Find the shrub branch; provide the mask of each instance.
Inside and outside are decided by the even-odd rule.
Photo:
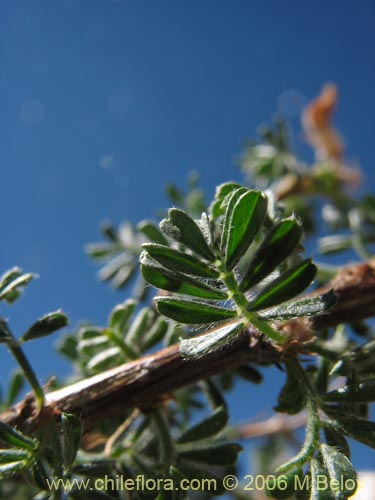
[[[240,336],[220,350],[203,355],[196,359],[185,359],[181,356],[178,344],[162,349],[157,352],[101,373],[45,395],[45,404],[42,410],[38,410],[34,397],[30,394],[21,402],[0,415],[0,420],[28,432],[32,432],[50,418],[57,418],[62,411],[79,415],[84,423],[86,433],[96,427],[99,421],[115,415],[120,415],[133,408],[138,408],[144,412],[172,397],[172,393],[178,389],[226,371],[240,367],[250,362],[262,365],[279,363],[285,354],[283,347],[264,339],[251,325]],[[298,324],[305,333],[307,324],[313,335],[317,330],[349,321],[354,322],[373,316],[375,303],[375,260],[366,263],[343,267],[332,282],[313,293],[319,294],[333,287],[339,300],[334,308],[323,314],[307,319],[293,320],[293,331],[298,330]],[[306,353],[306,343],[294,348]]]

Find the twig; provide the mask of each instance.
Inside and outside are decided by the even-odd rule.
[[[62,411],[80,415],[85,425],[85,431],[95,428],[100,420],[116,415],[121,416],[125,411],[135,408],[145,411],[162,402],[166,397],[178,389],[223,372],[240,367],[250,362],[257,364],[273,364],[279,362],[283,354],[280,348],[266,340],[251,326],[230,344],[215,352],[206,354],[197,359],[183,359],[176,344],[152,354],[109,370],[66,387],[46,394],[45,405],[39,413],[32,395],[28,395],[22,402],[0,415],[0,420],[29,432],[33,431],[47,419],[58,418]],[[314,294],[322,292],[333,287],[338,298],[336,306],[327,312],[310,319],[308,324],[305,319],[293,320],[293,330],[298,329],[299,320],[301,330],[305,331],[307,324],[312,334],[316,330],[346,322],[353,322],[373,316],[375,311],[375,260],[368,263],[345,267],[338,274],[332,283],[318,290]],[[302,342],[300,350],[305,350]],[[298,353],[298,345],[294,348]]]
[[[241,425],[232,431],[231,436],[232,439],[249,439],[283,433],[289,433],[305,425],[306,421],[306,413],[302,413],[294,416],[282,415],[275,415],[265,420],[261,421],[244,424]]]

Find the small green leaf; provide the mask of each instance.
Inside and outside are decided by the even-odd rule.
[[[285,364],[287,379],[278,397],[278,405],[273,409],[276,411],[281,413],[296,414],[300,412],[304,408],[306,401],[305,387],[300,383],[299,372],[296,370],[293,362],[287,361]]]
[[[98,371],[113,366],[120,353],[120,348],[116,346],[117,347],[112,347],[102,351],[95,355],[91,359],[87,365],[88,370]]]
[[[19,287],[23,287],[36,277],[36,275],[29,273],[22,274],[22,270],[16,267],[3,274],[0,278],[0,300],[4,299],[10,303],[14,302],[18,297],[20,293],[18,290]]]
[[[102,477],[106,474],[111,475],[111,469],[113,465],[111,461],[94,460],[87,463],[79,463],[71,468],[71,473],[83,476],[96,478]]]
[[[201,217],[197,222],[198,226],[200,229],[206,241],[211,248],[214,244],[214,239],[211,222],[207,214],[208,213],[202,212]]]
[[[261,192],[247,190],[238,197],[238,193],[242,189],[237,189],[232,195],[229,201],[223,225],[222,242],[222,249],[225,260],[226,269],[231,270],[245,253],[261,226],[267,210],[267,200]]]
[[[81,439],[82,433],[82,426],[79,417],[73,414],[62,413],[61,417],[62,427],[62,435],[63,451],[64,463],[65,467],[69,469],[76,457],[79,447]]]
[[[8,464],[19,461],[24,460],[28,460],[33,456],[28,452],[30,451],[15,449],[4,449],[0,450],[0,463],[1,465]]]
[[[364,381],[358,384],[351,384],[336,390],[331,391],[323,396],[324,401],[333,402],[371,402],[375,401],[375,379]]]
[[[54,332],[59,329],[64,327],[68,325],[68,320],[67,316],[63,314],[58,309],[58,311],[47,314],[41,318],[36,321],[26,332],[21,338],[22,341],[27,341],[46,336]]]
[[[109,260],[107,264],[101,268],[98,274],[100,280],[104,281],[109,280],[113,278],[121,271],[125,269],[127,274],[131,273],[134,266],[134,261],[135,261],[134,257],[126,252],[122,252],[122,253],[113,258]]]
[[[221,406],[225,408],[227,406],[224,398],[221,392],[210,378],[205,380],[202,380],[199,384],[209,403],[211,408],[215,409]]]
[[[151,348],[163,339],[168,330],[169,326],[168,322],[162,317],[158,317],[151,328],[144,337],[142,343],[142,350],[145,351]]]
[[[113,277],[111,282],[111,286],[116,289],[122,289],[127,285],[134,275],[137,267],[135,258],[132,262],[124,266],[120,269],[116,273]]]
[[[341,432],[337,431],[333,426],[326,425],[324,429],[325,436],[326,438],[327,444],[334,447],[339,451],[344,454],[350,459],[351,452],[350,451],[350,447],[346,439]]]
[[[148,307],[143,307],[137,314],[131,324],[129,330],[125,334],[125,338],[128,343],[131,344],[139,340],[145,333],[148,327],[148,325],[153,314],[152,310]]]
[[[226,292],[209,285],[202,281],[179,273],[170,271],[157,265],[153,265],[149,259],[143,253],[140,258],[141,262],[141,271],[144,279],[156,288],[173,292],[213,300],[221,300],[227,298]]]
[[[235,372],[239,375],[239,376],[245,380],[255,384],[259,384],[262,382],[263,378],[262,374],[256,369],[253,367],[249,365],[245,365],[241,367]]]
[[[210,261],[215,261],[215,256],[209,247],[201,231],[195,221],[183,211],[179,209],[173,208],[168,211],[168,219],[164,219],[160,224],[162,231],[177,241],[185,245],[192,250]]]
[[[103,351],[104,348],[108,347],[109,341],[107,337],[103,333],[102,329],[96,328],[84,327],[79,330],[78,335],[80,339],[77,348],[79,352],[84,354],[90,356],[94,355],[98,350]]]
[[[374,449],[375,449],[375,422],[352,418],[345,417],[345,418],[336,421],[335,426],[338,430],[342,432],[347,436],[360,442]]]
[[[276,499],[282,500],[291,498],[296,492],[298,486],[303,476],[303,472],[302,468],[296,468],[278,476],[271,476],[267,478],[265,492],[267,496]]]
[[[306,317],[323,313],[336,304],[337,298],[332,290],[323,295],[294,301],[283,304],[280,305],[268,310],[259,312],[258,314],[262,319],[273,320],[285,320],[298,317]]]
[[[97,243],[89,244],[85,245],[85,252],[92,258],[98,260],[103,260],[119,252],[120,248],[119,246],[116,246],[112,243],[104,242],[106,243]]]
[[[335,497],[331,490],[329,486],[329,477],[328,472],[324,465],[317,459],[313,458],[310,463],[311,477],[311,495],[308,500],[335,500]]]
[[[127,299],[123,304],[116,305],[112,310],[109,319],[108,323],[110,328],[121,334],[123,333],[134,310],[137,304],[135,300],[131,299]]]
[[[157,225],[150,221],[144,220],[137,225],[137,229],[141,232],[147,237],[149,241],[162,245],[168,245],[168,241],[157,226]]]
[[[215,269],[202,261],[191,255],[187,254],[166,246],[154,244],[144,244],[143,247],[152,258],[166,268],[174,272],[178,272],[195,276],[211,278],[216,278],[219,276],[219,272]]]
[[[217,186],[213,203],[209,206],[209,211],[214,220],[222,215],[224,215],[226,206],[225,204],[225,200],[232,191],[241,187],[238,183],[232,182],[228,182]]]
[[[96,338],[99,336],[103,336],[103,328],[98,327],[89,325],[91,326],[84,326],[79,329],[78,333],[78,337],[80,342],[83,341],[91,340]]]
[[[7,406],[11,406],[13,404],[20,393],[24,385],[25,381],[25,377],[22,371],[17,370],[12,374],[9,386],[7,398]]]
[[[336,498],[340,498],[336,494],[341,493],[345,495],[350,496],[354,494],[357,488],[357,477],[354,469],[348,458],[334,447],[323,443],[320,447],[324,462],[330,477],[330,487]]]
[[[178,204],[178,205],[182,205],[184,201],[184,195],[182,191],[173,184],[169,183],[166,187],[165,189],[168,196],[172,202]]]
[[[67,335],[60,340],[57,346],[57,351],[66,357],[71,361],[74,362],[78,360],[79,355],[77,350],[78,342],[76,336],[71,335]]]
[[[0,440],[12,447],[18,448],[31,451],[35,451],[37,449],[38,445],[37,441],[33,439],[26,436],[9,425],[4,423],[0,421]]]
[[[0,478],[10,476],[12,476],[22,472],[28,469],[30,465],[30,462],[25,460],[21,460],[23,461],[12,462],[7,464],[0,464]]]
[[[0,319],[0,343],[7,343],[12,341],[14,339],[13,338],[9,330],[6,322],[1,318]]]
[[[188,479],[193,483],[192,481],[199,481],[202,486],[202,491],[208,495],[208,497],[213,496],[217,496],[225,494],[225,489],[223,485],[223,481],[219,477],[204,469],[200,468],[192,467],[187,463],[181,460],[177,464],[177,468],[175,468],[178,472],[178,475]],[[175,472],[173,477],[177,477],[177,473]],[[215,485],[215,489],[212,488],[212,485]],[[186,487],[186,481],[183,486]]]
[[[173,442],[170,432],[168,424],[163,415],[159,412],[154,412],[151,417],[154,424],[160,447],[159,448],[159,459],[162,464],[169,464],[171,463],[174,451]]]
[[[178,298],[169,298],[161,296],[154,298],[158,312],[170,318],[182,323],[189,324],[201,324],[224,320],[236,317],[237,313],[235,310],[214,306],[208,303],[190,300],[186,300]]]
[[[221,325],[215,329],[211,329],[206,333],[199,336],[188,339],[182,339],[180,342],[180,352],[183,357],[198,357],[208,352],[211,352],[218,349],[229,342],[236,335],[242,330],[244,326],[242,322],[240,321],[235,321],[228,324]]]
[[[31,469],[31,475],[33,479],[33,481],[36,487],[40,490],[49,491],[50,493],[50,489],[46,479],[48,477],[45,469],[42,463],[39,459],[37,459],[33,461]]]
[[[184,443],[196,441],[207,438],[213,436],[217,434],[224,428],[227,423],[228,419],[228,414],[226,409],[222,407],[219,407],[208,417],[203,420],[199,423],[191,427],[184,432],[177,441],[179,444]]]
[[[235,189],[230,192],[225,199],[225,210],[224,217],[222,223],[221,237],[220,244],[221,254],[225,256],[226,247],[228,240],[229,232],[231,228],[231,216],[233,212],[235,206],[240,197],[244,194],[248,193],[250,191],[244,187],[240,187]]]
[[[308,287],[314,278],[317,270],[316,266],[311,262],[311,258],[306,260],[295,266],[275,279],[270,283],[258,294],[256,298],[249,303],[248,310],[251,311],[267,308],[284,302],[296,296]]]
[[[289,218],[281,221],[271,230],[251,260],[240,284],[240,290],[245,291],[258,283],[266,277],[291,254],[296,247],[302,235],[302,226],[293,218]]]
[[[179,457],[185,460],[216,466],[227,466],[235,464],[238,457],[238,453],[242,451],[243,447],[235,443],[225,443],[223,444],[213,444],[215,445],[199,448],[195,448],[188,450],[179,452]]]
[[[100,229],[104,237],[108,240],[114,243],[118,243],[118,236],[115,228],[112,224],[112,223],[108,221],[105,221],[100,224]]]

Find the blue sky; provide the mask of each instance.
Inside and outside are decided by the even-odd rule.
[[[247,138],[254,137],[258,125],[269,120],[277,109],[290,114],[296,143],[302,138],[298,117],[290,106],[290,96],[295,94],[302,103],[317,95],[323,83],[333,80],[340,88],[340,101],[335,120],[347,142],[347,159],[362,166],[367,173],[367,187],[374,191],[375,70],[374,2],[369,0],[318,0],[310,2],[267,0],[237,1],[209,0],[60,0],[2,0],[0,7],[0,172],[2,212],[1,272],[14,265],[41,275],[15,306],[0,309],[18,335],[40,315],[60,307],[69,315],[72,327],[82,319],[104,324],[110,309],[126,297],[97,282],[94,267],[83,251],[84,244],[98,240],[98,224],[102,219],[139,221],[167,204],[162,188],[169,180],[182,186],[190,169],[198,170],[210,199],[218,182],[241,178],[234,161]],[[44,379],[53,373],[66,374],[69,367],[53,353],[53,338],[28,345],[27,351],[40,376]],[[259,400],[253,408],[235,407],[238,419],[273,404],[276,389],[268,385],[267,395],[251,394]],[[14,364],[5,350],[0,351],[2,379]],[[311,159],[311,151],[301,143],[296,148],[305,160]],[[237,402],[243,399],[243,392],[238,390]]]

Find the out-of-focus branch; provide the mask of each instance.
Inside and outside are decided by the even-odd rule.
[[[282,433],[287,434],[305,425],[306,421],[306,416],[304,412],[300,414],[291,416],[282,414],[278,414],[262,421],[252,422],[240,425],[229,434],[232,439],[249,439],[268,436]]]
[[[257,331],[250,326],[245,332],[234,341],[220,350],[195,359],[183,359],[179,351],[179,346],[175,345],[58,390],[46,394],[46,402],[44,408],[39,413],[32,395],[27,396],[23,401],[0,416],[0,420],[28,431],[32,431],[46,420],[59,414],[63,411],[80,415],[85,425],[86,431],[94,428],[100,420],[116,415],[122,415],[126,410],[137,408],[146,411],[176,390],[217,374],[242,366],[250,362],[257,364],[268,364],[277,363],[283,355],[279,348],[261,337]],[[375,311],[375,260],[367,263],[344,267],[330,284],[314,293],[321,293],[327,289],[334,288],[338,301],[335,307],[327,312],[308,320],[293,320],[293,332],[299,327],[305,332],[307,326],[312,331],[346,322],[353,322],[373,316]],[[298,345],[293,348],[298,352]]]

